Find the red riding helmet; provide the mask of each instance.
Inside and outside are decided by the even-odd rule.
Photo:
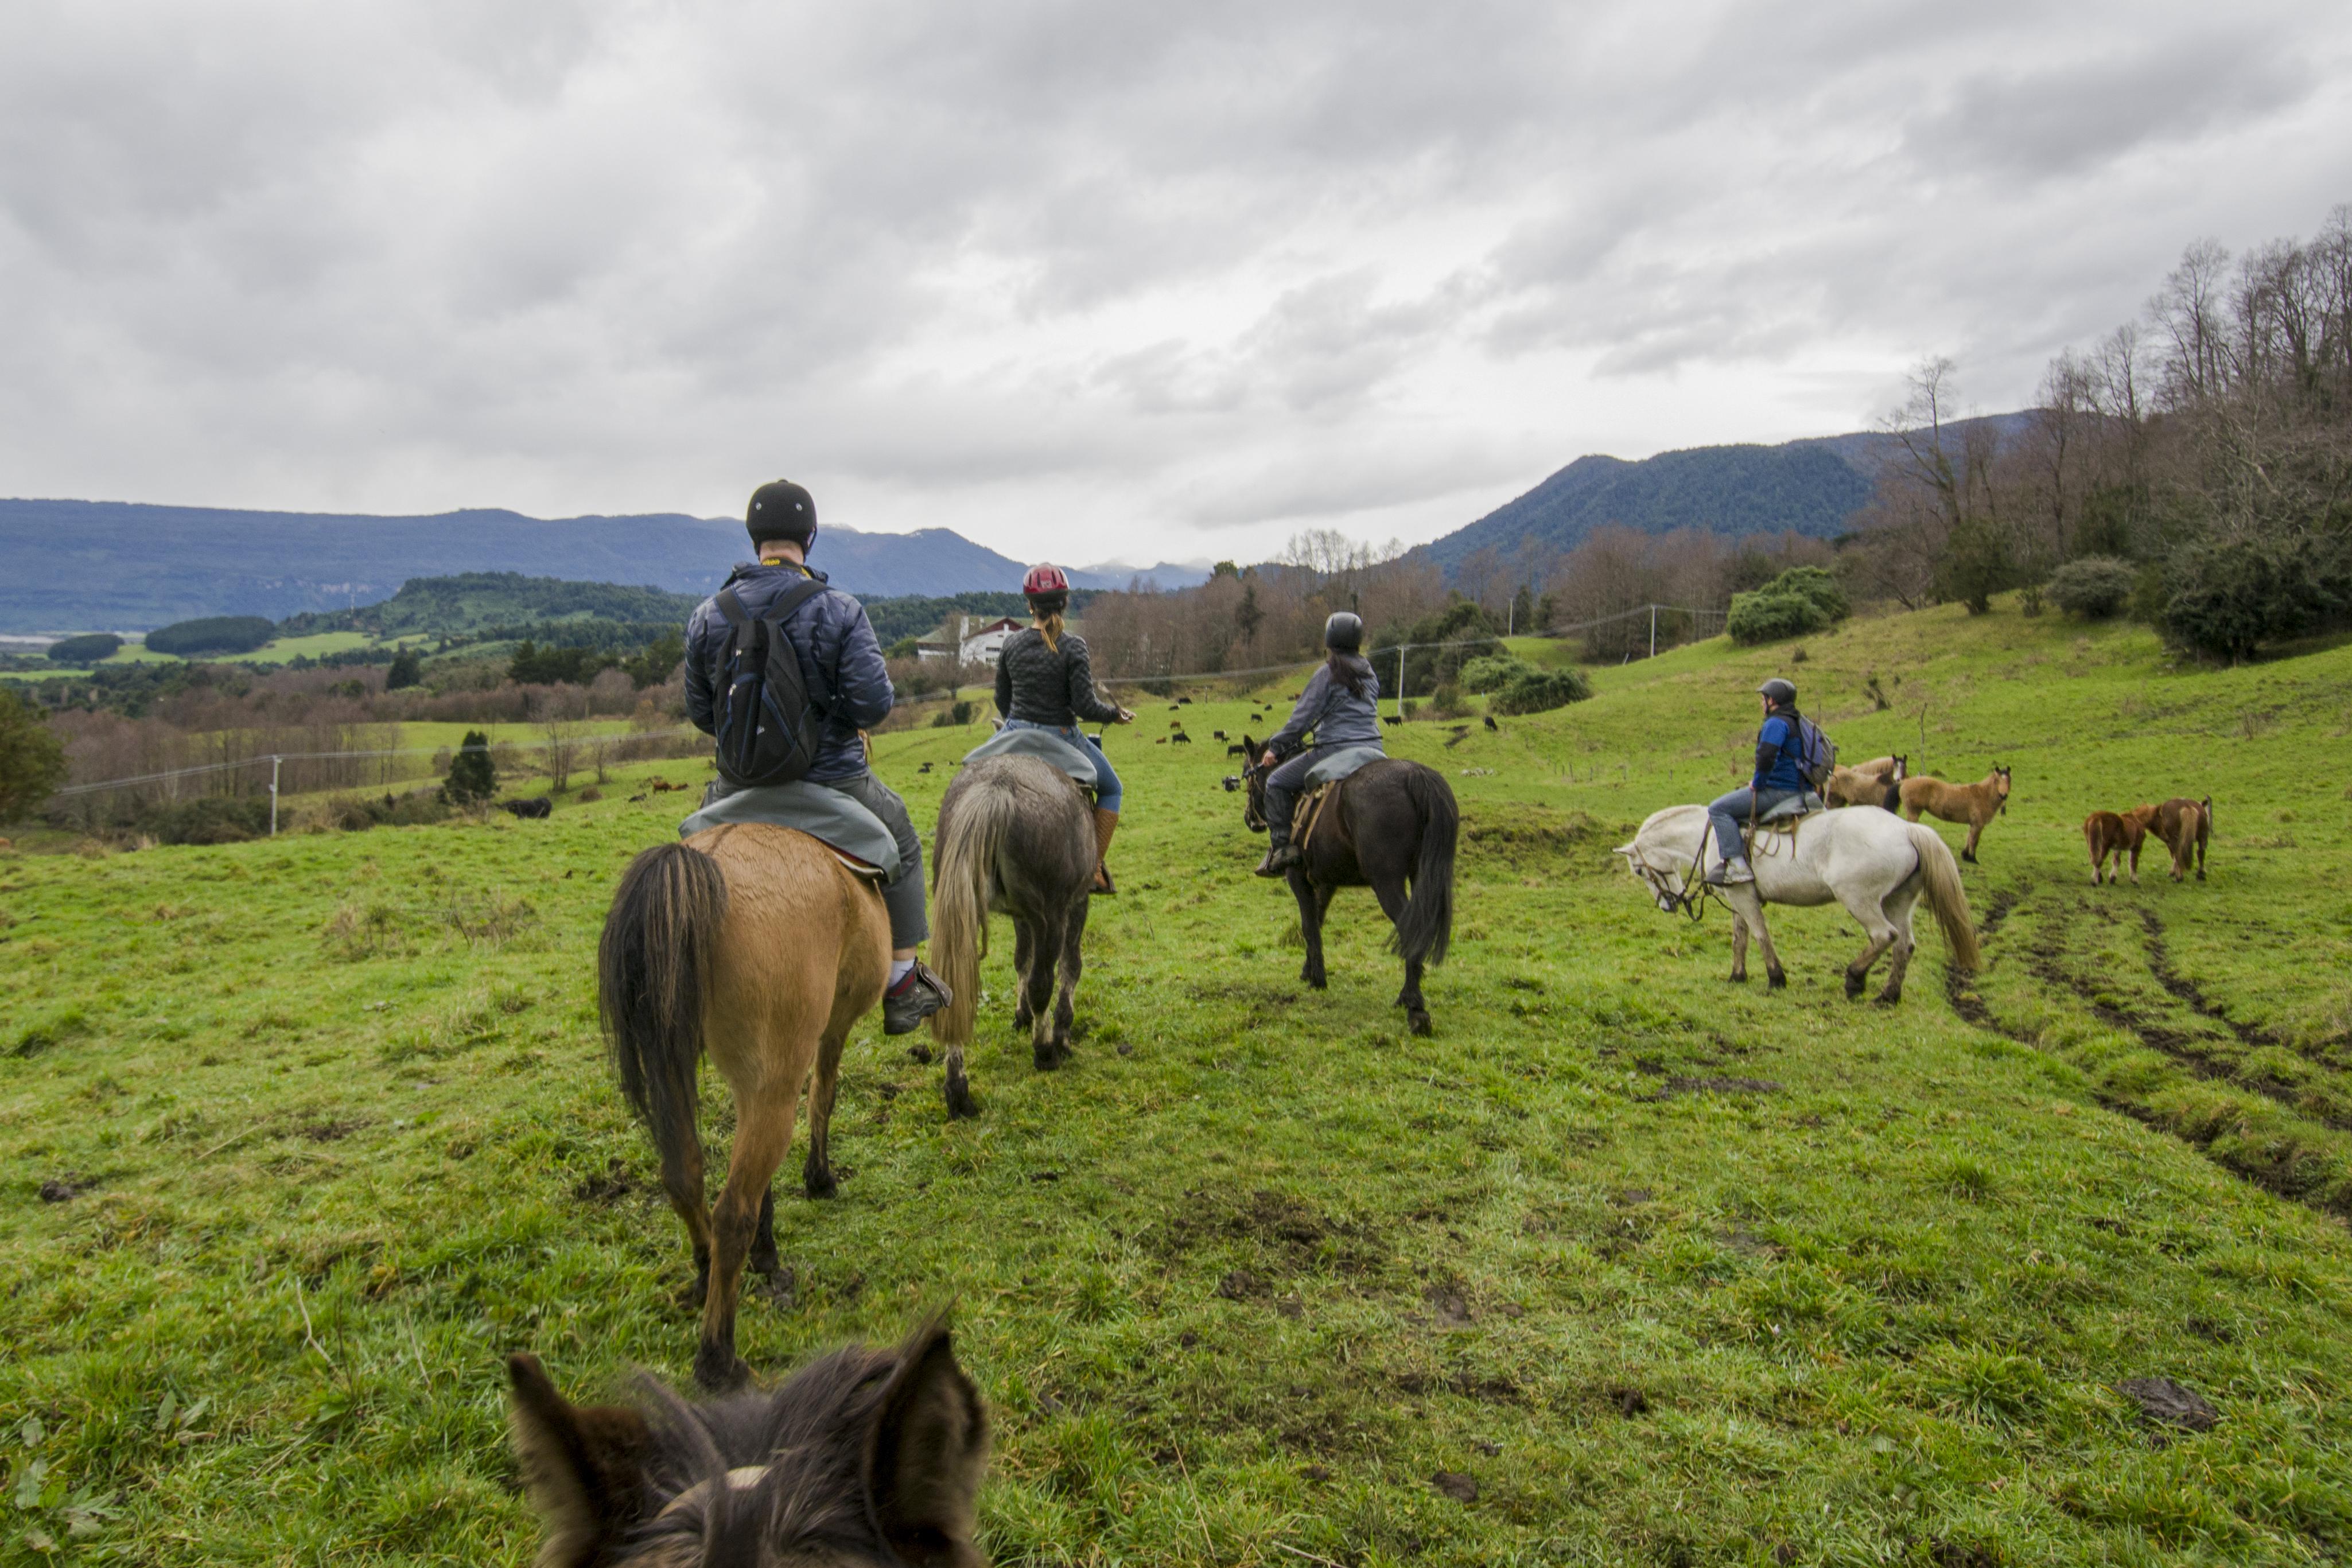
[[[1024,579],[1023,589],[1024,595],[1034,596],[1069,592],[1069,583],[1066,573],[1060,569],[1050,564],[1040,564],[1030,569]]]

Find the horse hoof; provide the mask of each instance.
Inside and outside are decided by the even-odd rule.
[[[708,1393],[725,1393],[742,1386],[749,1379],[751,1368],[729,1348],[706,1345],[698,1352],[694,1373],[697,1385]]]
[[[837,1197],[837,1181],[829,1169],[821,1173],[810,1173],[804,1176],[804,1187],[807,1197],[813,1200],[829,1200]]]
[[[796,1275],[791,1268],[772,1260],[765,1267],[755,1267],[755,1279],[750,1288],[753,1293],[779,1306],[789,1306],[796,1296]]]
[[[1066,1047],[1056,1043],[1036,1045],[1033,1052],[1033,1061],[1035,1071],[1055,1071],[1070,1058],[1071,1053]]]
[[[966,1086],[961,1083],[950,1083],[945,1090],[946,1107],[950,1120],[975,1117],[981,1113],[981,1110]]]
[[[1894,990],[1883,991],[1873,999],[1874,1005],[1881,1007],[1893,1007],[1900,1003],[1901,992]]]
[[[1785,973],[1778,969],[1768,970],[1768,988],[1774,990],[1786,988],[1787,983]]]
[[[1727,983],[1744,984],[1748,982],[1748,977],[1744,971],[1732,973],[1727,977]]]
[[[1410,1033],[1421,1037],[1430,1037],[1433,1033],[1433,1026],[1431,1018],[1426,1012],[1416,1011],[1409,1014],[1408,1021]]]

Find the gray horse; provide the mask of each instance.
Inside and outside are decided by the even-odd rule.
[[[951,1004],[932,1018],[933,1035],[946,1053],[945,1098],[951,1118],[978,1113],[965,1077],[964,1052],[972,1034],[979,994],[978,960],[986,948],[988,915],[1001,910],[1013,918],[1019,991],[1015,1026],[1032,1029],[1034,1067],[1051,1071],[1066,1059],[1097,851],[1088,799],[1069,776],[1034,756],[997,756],[967,765],[942,800],[936,839],[932,961],[954,995]],[[1048,1013],[1058,963],[1059,997]]]

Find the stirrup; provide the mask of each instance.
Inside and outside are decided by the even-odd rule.
[[[1106,862],[1097,862],[1095,883],[1089,887],[1089,896],[1102,896],[1116,895],[1118,891]]]

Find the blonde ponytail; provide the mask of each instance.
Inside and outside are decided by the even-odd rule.
[[[1034,622],[1050,651],[1059,654],[1058,642],[1064,628],[1064,614],[1060,611],[1034,613]]]

